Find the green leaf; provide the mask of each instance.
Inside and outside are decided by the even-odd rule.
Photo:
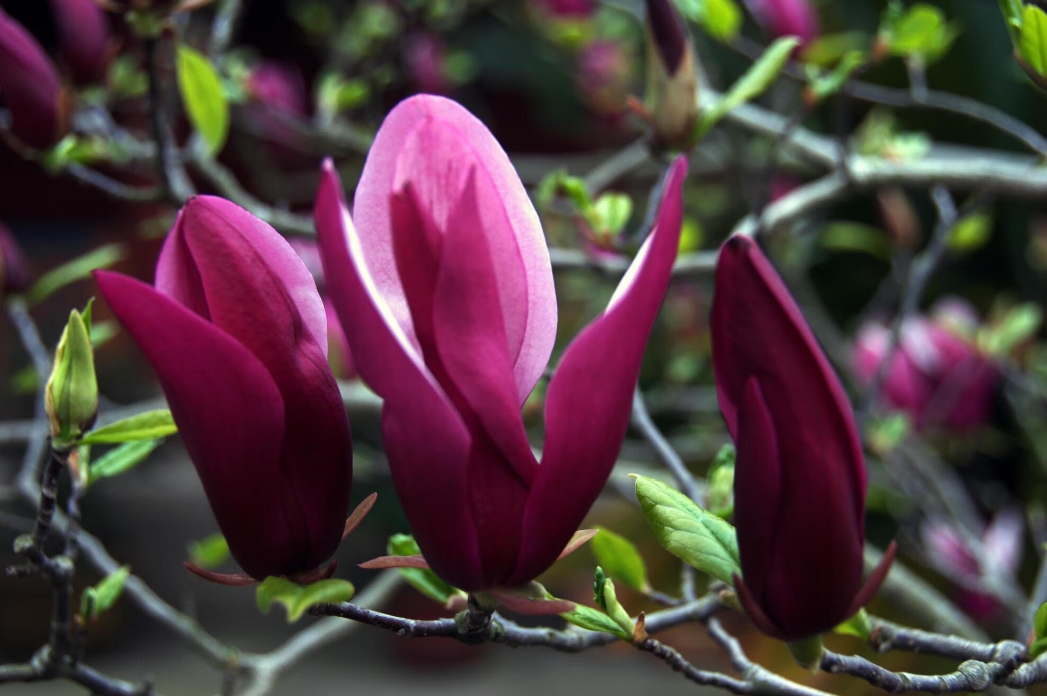
[[[835,628],[834,632],[844,635],[850,635],[867,641],[872,631],[872,626],[867,613],[863,607],[853,616]]]
[[[733,586],[733,576],[741,573],[736,535],[734,527],[722,519],[703,510],[694,502],[678,491],[654,479],[633,474],[636,481],[636,490],[644,515],[662,546],[691,566]]]
[[[649,589],[644,561],[634,545],[627,539],[604,528],[600,527],[599,532],[589,543],[599,565],[612,577],[616,578],[632,589],[639,591],[645,591]]]
[[[89,481],[92,483],[99,479],[113,477],[124,473],[134,468],[148,457],[163,442],[162,438],[151,440],[139,440],[127,442],[109,451],[104,455],[91,463],[89,471]]]
[[[193,126],[208,146],[210,154],[215,155],[219,153],[224,145],[228,134],[229,124],[229,106],[219,74],[206,56],[183,44],[177,46],[177,75],[179,90],[188,116]]]
[[[856,52],[862,54],[868,46],[870,40],[866,33],[858,31],[829,34],[819,37],[805,46],[801,56],[804,63],[824,68],[828,68]]]
[[[743,15],[737,3],[732,0],[675,0],[678,8],[685,17],[698,24],[713,38],[726,42],[733,40],[737,35],[741,27]]]
[[[979,346],[989,354],[997,356],[1005,356],[1009,354],[1018,346],[1035,336],[1042,324],[1043,318],[1043,312],[1036,303],[1022,303],[1007,310],[1003,317],[981,331],[977,341]]]
[[[413,568],[399,568],[401,575],[407,583],[425,596],[441,604],[447,604],[452,597],[464,593],[441,579],[429,569]],[[387,547],[387,554],[397,556],[404,556],[419,555],[421,551],[413,537],[408,534],[395,534],[390,537]]]
[[[121,595],[130,572],[130,566],[125,565],[102,579],[97,585],[85,589],[81,596],[81,615],[85,620],[90,619],[103,613],[111,608]]]
[[[800,43],[796,37],[784,37],[775,41],[738,80],[721,100],[709,110],[701,115],[698,126],[698,137],[703,136],[720,120],[734,108],[758,96],[772,84],[788,61],[792,51]]]
[[[999,0],[999,4],[1004,17],[1006,27],[1012,39],[1012,43],[1017,46],[1020,40],[1021,29],[1022,25],[1022,15],[1023,11],[1022,0]]]
[[[114,243],[102,246],[53,269],[41,277],[29,290],[26,294],[26,301],[30,304],[38,303],[59,289],[74,282],[85,279],[96,269],[106,268],[125,258],[127,251],[125,245]]]
[[[1044,602],[1039,606],[1034,615],[1033,627],[1035,636],[1038,638],[1047,637],[1047,602]]]
[[[354,595],[356,589],[350,582],[340,579],[325,579],[304,587],[282,577],[267,577],[256,589],[256,601],[259,608],[263,613],[269,613],[273,603],[283,604],[287,611],[288,624],[297,621],[311,606],[322,603],[337,603],[347,601]]]
[[[994,219],[989,211],[978,211],[965,216],[958,220],[949,233],[947,244],[951,250],[959,252],[967,252],[975,250],[985,245],[991,238]]]
[[[860,51],[854,51],[847,54],[832,71],[824,74],[815,74],[809,81],[811,92],[818,102],[838,92],[854,72],[865,63],[865,54]]]
[[[220,533],[215,533],[200,540],[188,543],[187,549],[191,562],[197,566],[206,569],[213,569],[225,561],[230,555],[228,544],[224,536]]]
[[[818,236],[818,243],[824,249],[831,251],[864,253],[877,258],[886,260],[890,258],[891,251],[889,237],[879,228],[866,224],[850,221],[827,221]]]
[[[631,641],[632,635],[628,634],[608,615],[597,609],[583,605],[577,603],[575,611],[559,615],[570,623],[584,629],[612,634],[627,641]]]
[[[927,4],[919,3],[910,7],[899,16],[886,19],[880,33],[881,38],[887,45],[891,53],[895,55],[921,58],[926,64],[935,61],[946,53],[959,34],[959,27],[954,23],[947,22],[944,14],[940,8]]]
[[[1039,638],[1033,642],[1029,649],[1030,657],[1034,659],[1047,651],[1047,638]]]
[[[169,410],[161,409],[141,413],[92,431],[82,438],[81,444],[108,444],[128,442],[139,440],[163,438],[177,433],[177,427]]]
[[[733,444],[727,444],[722,447],[710,467],[707,477],[708,485],[706,490],[705,501],[710,513],[727,520],[734,512],[734,499],[733,494],[736,453]]]
[[[1047,76],[1047,13],[1035,5],[1028,5],[1024,7],[1018,45],[1019,54],[1028,68],[1032,69],[1035,73],[1041,76]]]
[[[618,626],[624,635],[632,636],[635,626],[633,621],[617,599],[613,581],[605,575],[603,569],[598,566],[594,574],[594,599],[600,607]]]
[[[615,192],[607,192],[598,197],[587,217],[588,221],[598,235],[615,235],[621,232],[631,217],[633,210],[633,200],[626,194]]]

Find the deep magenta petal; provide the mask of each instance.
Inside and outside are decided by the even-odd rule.
[[[300,551],[289,530],[285,511],[280,456],[284,431],[284,407],[278,388],[261,362],[226,333],[142,282],[114,273],[99,271],[95,275],[101,294],[155,369],[186,447],[200,477],[217,520],[235,558],[245,572],[258,579],[302,570]]]
[[[95,83],[103,81],[106,77],[109,66],[115,54],[115,49],[106,13],[95,0],[51,0],[51,6],[59,36],[59,53],[63,64],[77,83]]]
[[[750,378],[745,387],[739,413],[734,494],[735,498],[735,519],[744,576],[749,590],[756,600],[762,602],[767,590],[769,567],[775,553],[776,539],[783,507],[781,498],[782,474],[778,434],[759,385],[755,378]]]
[[[49,148],[64,136],[68,126],[67,104],[56,68],[36,40],[23,26],[0,8],[0,91],[4,105],[10,111],[12,119],[11,132],[29,146],[40,149]]]
[[[546,440],[542,462],[528,500],[520,556],[510,584],[520,584],[533,579],[551,565],[577,529],[611,473],[629,425],[633,394],[647,340],[668,286],[678,248],[682,219],[682,186],[688,170],[685,157],[676,158],[665,181],[655,226],[623,280],[604,314],[588,325],[568,348],[550,384],[545,407]]]
[[[315,209],[318,238],[328,287],[362,379],[384,399],[382,420],[384,444],[398,495],[423,554],[440,576],[458,587],[479,587],[483,578],[469,496],[468,463],[471,444],[467,429],[438,385],[426,369],[414,343],[407,336],[379,288],[364,257],[362,244],[342,199],[341,183],[329,159],[324,163]]]
[[[500,301],[514,367],[519,404],[525,400],[545,368],[555,339],[556,303],[548,252],[537,214],[505,152],[482,123],[454,101],[430,95],[417,95],[397,105],[384,120],[369,154],[356,192],[354,213],[359,229],[368,231],[360,241],[376,287],[407,336],[414,334],[393,247],[392,195],[401,193],[407,182],[413,187],[425,213],[443,234],[455,224],[451,218],[469,171],[474,168],[483,226],[498,279]]]
[[[764,613],[790,639],[800,639],[832,628],[848,617],[847,612],[860,585],[864,536],[865,465],[853,413],[842,387],[797,306],[770,263],[750,238],[735,236],[723,245],[718,262],[711,318],[713,362],[721,411],[738,448],[735,513],[744,580]],[[775,471],[780,472],[777,484],[752,478]],[[768,444],[773,432],[775,447]],[[772,520],[767,511],[777,511]]]

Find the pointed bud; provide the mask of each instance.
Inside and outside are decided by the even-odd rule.
[[[46,149],[58,142],[69,129],[69,113],[67,93],[61,84],[55,67],[36,40],[23,26],[0,9],[0,91],[4,105],[11,111],[11,132],[28,146],[39,149]]]
[[[647,54],[648,70],[648,103],[656,146],[688,149],[693,143],[694,131],[698,113],[697,96],[698,85],[696,59],[684,23],[670,0],[646,0],[647,18],[645,29],[648,48]]]
[[[45,404],[51,427],[51,434],[57,446],[65,447],[73,443],[94,424],[98,408],[98,393],[92,347],[88,328],[80,312],[73,309],[56,351],[54,366],[46,387]]]

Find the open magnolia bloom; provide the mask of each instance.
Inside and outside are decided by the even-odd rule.
[[[676,159],[665,182],[656,224],[605,311],[570,344],[548,388],[545,413],[546,441],[541,465],[534,459],[520,409],[546,368],[556,333],[556,304],[550,259],[538,217],[506,154],[479,120],[453,101],[424,94],[402,102],[386,118],[371,149],[355,196],[355,226],[343,201],[340,181],[329,161],[324,167],[316,204],[316,220],[326,279],[361,377],[384,399],[382,418],[384,443],[398,495],[426,562],[446,581],[468,591],[515,587],[531,581],[550,566],[566,546],[610,475],[629,424],[632,396],[647,338],[668,285],[679,242],[685,159]]]
[[[798,307],[768,259],[750,238],[735,235],[724,244],[718,258],[710,323],[713,361],[719,407],[737,448],[734,484],[736,525],[743,578],[735,578],[739,599],[756,627],[771,636],[789,641],[802,640],[830,630],[857,612],[876,591],[886,575],[894,553],[893,543],[868,581],[862,585],[866,473],[862,447],[851,406],[841,384]]]

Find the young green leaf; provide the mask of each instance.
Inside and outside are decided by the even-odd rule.
[[[965,216],[958,220],[949,233],[947,244],[949,249],[959,252],[967,252],[975,250],[986,244],[991,238],[994,219],[991,213],[983,210],[974,212]]]
[[[740,30],[743,18],[742,12],[734,0],[674,0],[682,15],[698,24],[712,37],[725,42],[733,40]]]
[[[206,569],[212,569],[218,566],[228,558],[230,553],[227,541],[221,533],[216,533],[197,541],[188,543],[187,549],[191,562],[198,567]]]
[[[177,427],[169,410],[161,409],[141,413],[92,431],[82,438],[82,444],[110,444],[167,437],[177,432]]]
[[[187,114],[195,129],[202,137],[212,155],[218,154],[224,146],[228,134],[229,124],[229,105],[218,72],[206,56],[183,44],[177,46],[177,78],[179,89]]]
[[[627,641],[632,639],[631,633],[627,633],[608,615],[597,609],[583,605],[577,604],[574,611],[559,615],[570,623],[584,629],[612,634]]]
[[[125,443],[111,450],[98,459],[91,463],[89,471],[89,482],[93,483],[100,479],[112,477],[122,474],[134,468],[148,457],[163,441],[161,438],[151,440],[138,440]]]
[[[1018,42],[1019,53],[1026,67],[1042,78],[1047,75],[1047,14],[1040,8],[1034,5],[1026,5],[1023,10],[1021,27]]]
[[[462,592],[445,582],[428,569],[416,568],[400,568],[400,572],[405,581],[422,594],[441,604],[446,604],[453,596],[462,594]],[[387,547],[387,553],[391,556],[408,556],[419,555],[421,551],[413,537],[407,534],[395,534],[390,537]]]
[[[96,269],[106,268],[125,258],[127,251],[125,245],[114,243],[102,246],[53,269],[42,276],[36,282],[26,293],[26,302],[31,305],[38,303],[59,289],[74,282],[85,279]]]
[[[85,589],[81,597],[81,615],[85,620],[90,619],[103,613],[112,607],[120,596],[130,572],[130,566],[125,565],[102,579],[97,585]]]
[[[796,37],[783,37],[775,41],[734,84],[718,103],[700,116],[698,126],[698,138],[702,137],[731,110],[763,93],[775,80],[787,62],[793,50],[800,42]]]
[[[999,0],[999,4],[1002,11],[1007,29],[1015,46],[1019,43],[1022,24],[1022,15],[1023,11],[1022,0]]]
[[[347,601],[354,595],[355,589],[350,582],[340,579],[325,579],[304,587],[282,577],[268,577],[256,589],[256,601],[259,608],[263,613],[269,613],[273,603],[283,604],[287,611],[288,623],[296,622],[312,605],[323,603],[335,603]]]
[[[723,519],[705,511],[694,502],[678,491],[654,479],[633,475],[636,481],[636,491],[644,515],[663,547],[690,565],[728,584],[733,584],[733,576],[741,573],[735,528]]]
[[[632,589],[639,591],[647,591],[650,587],[647,580],[644,561],[634,545],[627,539],[601,527],[599,532],[589,543],[599,565],[605,570],[607,574],[619,580]]]
[[[1047,637],[1047,602],[1045,602],[1040,604],[1034,615],[1033,627],[1034,635],[1038,638]]]
[[[885,27],[883,35],[893,55],[919,57],[926,63],[933,62],[945,54],[960,33],[957,24],[947,22],[944,14],[940,8],[928,4],[918,3],[909,8],[889,26]]]
[[[615,235],[621,232],[629,220],[633,210],[633,203],[631,198],[626,194],[614,192],[608,192],[599,196],[593,205],[587,220],[597,233],[603,235]]]
[[[872,624],[865,609],[863,607],[853,616],[835,628],[834,632],[839,634],[854,636],[867,641],[872,631]]]

